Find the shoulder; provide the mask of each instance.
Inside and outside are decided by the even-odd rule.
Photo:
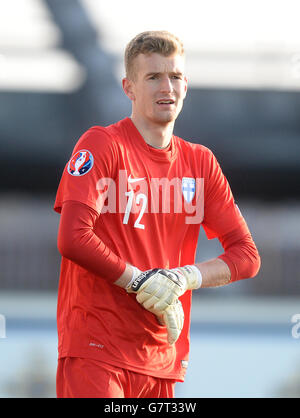
[[[87,149],[99,156],[109,156],[116,157],[117,152],[118,148],[122,142],[122,135],[119,128],[117,124],[119,123],[107,126],[102,126],[98,125],[92,126],[85,131],[79,138],[74,148],[73,153],[78,151],[82,149]]]
[[[204,159],[209,161],[215,158],[215,157],[211,149],[199,143],[194,143],[176,136],[175,135],[175,139],[179,150],[190,157],[193,156],[197,158],[198,159],[199,158]]]
[[[205,146],[201,144],[197,143],[193,143],[178,137],[176,137],[180,156],[181,160],[188,161],[190,167],[191,167],[197,172],[199,176],[202,176],[208,180],[219,174],[222,170],[218,161],[212,150]]]
[[[96,126],[92,126],[83,133],[80,137],[77,144],[83,144],[83,143],[95,146],[99,146],[110,145],[114,143],[115,142],[115,138],[112,132],[109,128],[110,127]]]

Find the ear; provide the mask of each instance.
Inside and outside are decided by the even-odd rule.
[[[132,101],[134,101],[135,97],[133,90],[133,82],[127,78],[123,78],[122,81],[122,86],[125,93],[129,98]]]
[[[186,77],[184,77],[185,86],[184,87],[184,93],[185,91],[184,99],[186,97],[188,85],[188,81]]]

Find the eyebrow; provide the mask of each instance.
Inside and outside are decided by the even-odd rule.
[[[145,77],[147,77],[155,75],[160,75],[166,73],[164,72],[149,72],[151,73],[146,73]],[[183,73],[179,71],[180,72],[171,72],[167,74],[179,76],[183,76]]]

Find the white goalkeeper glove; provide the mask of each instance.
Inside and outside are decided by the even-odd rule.
[[[157,315],[161,315],[164,310],[174,303],[174,301],[188,290],[196,289],[200,287],[202,282],[202,277],[198,267],[190,265],[169,270],[167,269],[153,269],[142,272],[133,266],[133,275],[132,279],[126,288],[128,293],[137,293],[137,301],[146,309]]]
[[[186,288],[186,280],[182,274],[178,274],[170,270],[156,269],[149,270],[142,272],[135,268],[134,271],[133,278],[127,286],[126,289],[128,293],[137,293],[136,299],[144,308],[159,316],[185,292]]]
[[[186,282],[186,290],[192,290],[200,288],[202,283],[202,276],[200,270],[194,265],[185,265],[187,266],[179,267],[166,271],[171,271],[178,275],[178,276],[183,282],[183,277],[185,278]]]
[[[166,326],[168,335],[168,340],[169,344],[174,344],[179,337],[184,323],[184,313],[181,302],[177,299],[173,304],[168,307],[158,319],[159,323]]]
[[[181,271],[174,272],[170,270],[158,269],[154,269],[143,272],[132,266],[133,272],[132,279],[126,288],[128,293],[137,293],[137,301],[147,310],[156,315],[160,324],[167,326],[168,338],[168,342],[173,345],[177,340],[183,327],[184,319],[184,313],[181,302],[177,298],[185,292],[188,281]]]

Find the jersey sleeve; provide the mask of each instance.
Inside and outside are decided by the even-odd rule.
[[[96,212],[89,207],[78,202],[68,201],[63,204],[62,208],[57,240],[58,248],[62,256],[68,259],[94,274],[111,283],[116,281],[121,275],[125,269],[126,265],[124,261],[113,252],[94,232],[95,223],[98,216]]]
[[[241,226],[245,232],[248,232],[248,228],[244,219],[238,207],[235,202],[230,186],[216,158],[212,152],[208,150],[205,178],[204,211],[204,217],[202,225],[208,239],[213,239],[224,235]]]
[[[228,266],[231,272],[231,282],[248,278],[255,277],[260,268],[261,262],[259,253],[251,235],[250,231],[248,231],[243,227],[239,227],[219,238],[220,241],[225,251],[224,254],[220,255],[218,258],[222,259]]]
[[[106,178],[113,179],[115,176],[115,170],[117,158],[112,137],[106,131],[104,127],[92,127],[82,135],[75,146],[70,159],[64,168],[57,192],[54,206],[54,210],[61,214],[62,204],[67,201],[77,201],[90,207],[100,215],[103,202],[99,197],[98,183],[100,178]]]

